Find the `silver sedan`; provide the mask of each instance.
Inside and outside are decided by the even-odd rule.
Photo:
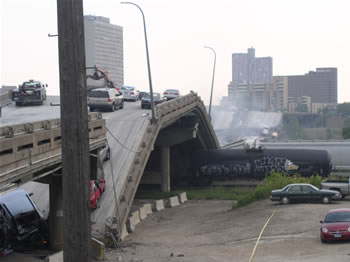
[[[124,100],[135,101],[137,101],[139,98],[139,92],[135,87],[129,86],[122,86],[120,89],[121,93],[122,92]]]

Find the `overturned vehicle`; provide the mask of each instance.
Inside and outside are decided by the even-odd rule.
[[[13,249],[29,244],[36,247],[41,248],[47,247],[48,239],[48,226],[42,215],[28,194],[23,189],[16,189],[0,194],[0,251],[3,252],[7,249],[11,248]]]
[[[208,150],[199,151],[194,155],[193,166],[194,176],[208,181],[215,180],[252,179],[260,180],[264,178],[266,174],[272,171],[288,173],[289,174],[299,174],[306,177],[317,174],[324,177],[329,175],[332,168],[332,164],[330,156],[326,150],[288,149],[257,149],[230,149]]]

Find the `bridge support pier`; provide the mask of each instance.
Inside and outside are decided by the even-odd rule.
[[[164,146],[162,147],[161,148],[161,170],[162,178],[161,191],[164,192],[170,192],[170,147]]]
[[[50,234],[50,249],[57,251],[63,250],[64,237],[63,224],[64,220],[63,213],[63,202],[62,179],[62,175],[53,175],[51,179],[50,186],[50,214],[49,218]]]

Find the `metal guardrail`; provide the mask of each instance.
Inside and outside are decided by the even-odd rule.
[[[61,162],[61,119],[48,120],[10,126],[0,127],[0,187],[8,183],[28,181],[33,178],[38,171]],[[102,117],[101,113],[90,113],[88,126],[89,128],[89,139],[90,151],[103,146],[106,142],[105,133],[106,135],[105,121]]]
[[[157,124],[151,125],[151,121],[149,124],[147,129],[141,141],[141,151],[135,154],[132,167],[129,171],[127,178],[121,190],[121,194],[118,200],[117,207],[119,210],[119,217],[121,228],[125,225],[131,206],[144,170],[158,134],[164,124],[168,121],[179,118],[185,114],[194,110],[196,110],[206,125],[206,128],[210,134],[214,148],[219,148],[219,143],[217,139],[212,125],[209,116],[206,112],[205,105],[198,95],[191,91],[191,93],[176,99],[157,105],[156,109],[156,113],[158,121]]]

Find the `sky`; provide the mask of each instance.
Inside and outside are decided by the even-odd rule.
[[[273,75],[301,75],[320,67],[338,67],[338,103],[350,102],[350,36],[349,32],[350,22],[350,1],[346,0],[171,0],[135,0],[145,13],[153,87],[154,91],[162,92],[169,88],[179,89],[183,95],[193,90],[198,93],[207,105],[209,102],[214,60],[214,53],[203,46],[209,46],[215,49],[217,55],[213,97],[213,104],[217,105],[222,97],[227,95],[227,87],[232,78],[232,53],[246,53],[248,48],[254,47],[257,57],[271,56],[273,60]],[[26,80],[35,79],[48,84],[48,94],[59,95],[58,43],[56,37],[48,37],[48,33],[53,34],[57,33],[57,0],[0,0],[1,70],[0,85],[17,85]],[[124,84],[136,86],[141,91],[149,91],[145,45],[141,12],[134,6],[121,4],[115,0],[83,0],[84,14],[109,17],[112,24],[123,26],[124,40]]]

